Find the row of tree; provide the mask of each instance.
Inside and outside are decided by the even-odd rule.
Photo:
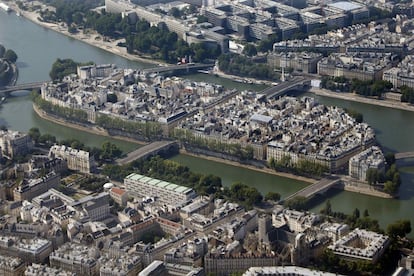
[[[390,153],[386,155],[387,169],[385,173],[381,173],[378,169],[370,168],[367,171],[366,175],[366,179],[369,185],[374,185],[383,184],[383,191],[392,195],[395,195],[398,189],[401,184],[401,180],[399,171],[395,163],[395,158],[394,154]]]
[[[123,154],[122,150],[115,144],[109,141],[105,141],[100,148],[94,147],[88,147],[83,143],[76,139],[66,139],[59,141],[56,138],[56,137],[48,133],[42,134],[38,128],[31,128],[28,133],[31,138],[35,144],[37,146],[49,148],[51,146],[55,144],[64,145],[75,149],[84,150],[89,152],[91,156],[93,156],[96,161],[101,162],[111,162],[115,159],[121,157]]]
[[[239,55],[232,53],[227,54],[219,55],[218,62],[219,68],[224,72],[235,75],[245,77],[250,77],[254,78],[272,80],[276,80],[280,79],[280,74],[274,71],[272,67],[264,63],[255,63],[252,59],[245,56]]]
[[[289,155],[284,155],[278,162],[273,158],[270,159],[268,165],[272,169],[279,171],[283,171],[305,176],[316,177],[321,177],[325,173],[329,172],[329,168],[322,164],[308,160],[299,160],[298,162],[294,163]]]
[[[341,77],[337,77],[323,76],[321,80],[321,87],[327,89],[334,91],[347,92],[354,92],[360,95],[374,97],[381,97],[383,93],[387,91],[392,88],[392,84],[390,82],[382,80],[366,80],[366,81],[355,79],[350,80],[342,76]]]
[[[163,131],[160,123],[156,122],[140,122],[131,120],[127,120],[115,117],[102,114],[99,114],[96,119],[96,125],[108,130],[113,130],[121,132],[125,132],[131,134],[136,135],[143,139],[150,140],[154,140],[159,139],[163,136]]]
[[[49,114],[51,114],[64,119],[78,123],[88,123],[87,116],[87,112],[81,109],[80,109],[65,107],[53,104],[50,102],[43,99],[42,98],[35,90],[33,93],[32,91],[32,97],[33,101],[38,107],[44,111]]]
[[[171,136],[183,143],[188,145],[207,150],[230,155],[238,158],[242,161],[254,159],[254,150],[252,146],[248,145],[243,147],[238,143],[230,143],[222,142],[219,140],[200,137],[195,136],[190,130],[182,129],[175,129]]]

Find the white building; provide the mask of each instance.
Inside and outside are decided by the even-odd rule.
[[[389,237],[375,232],[374,232],[356,228],[356,229],[351,232],[337,241],[332,245],[328,246],[328,249],[332,250],[334,254],[338,255],[345,258],[353,260],[357,259],[370,261],[374,264],[380,258],[388,246],[390,242]]]
[[[366,178],[368,169],[375,169],[381,172],[385,172],[385,158],[381,149],[377,146],[373,146],[350,158],[349,163],[349,175],[352,177],[365,182],[368,179]]]
[[[193,189],[183,186],[178,185],[157,179],[156,179],[138,174],[134,173],[129,175],[124,179],[124,183],[127,191],[131,193],[133,196],[150,197],[154,197],[158,200],[166,204],[173,206],[183,206],[187,203],[192,199],[196,197],[196,193]]]
[[[84,173],[90,173],[94,165],[94,158],[86,151],[71,148],[64,145],[55,145],[50,148],[49,155],[52,158],[58,157],[64,159],[67,163],[68,169],[78,171]]]

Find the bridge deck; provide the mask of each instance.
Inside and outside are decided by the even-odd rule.
[[[126,158],[119,159],[118,158],[117,163],[121,165],[129,163],[133,161],[144,157],[148,155],[158,151],[175,143],[177,143],[174,141],[155,141],[127,154]]]
[[[32,83],[27,83],[10,86],[0,87],[0,93],[9,93],[14,91],[25,90],[29,90],[38,89],[46,82],[34,82]]]
[[[283,95],[294,87],[298,85],[302,85],[307,81],[302,77],[296,77],[292,79],[292,80],[278,84],[279,85],[274,86],[264,89],[261,93],[265,95],[269,98],[282,96]]]
[[[396,160],[410,158],[414,158],[414,152],[399,152],[401,153],[397,153],[396,152],[395,157]]]
[[[284,201],[290,200],[291,199],[295,197],[302,197],[309,198],[316,194],[328,189],[339,182],[341,179],[337,177],[331,176],[333,177],[328,177],[324,178],[317,182],[304,188],[304,189],[298,191],[284,199]]]

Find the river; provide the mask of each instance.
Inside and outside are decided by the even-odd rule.
[[[71,58],[77,61],[93,61],[98,64],[107,63],[113,63],[126,68],[138,68],[151,67],[152,65],[128,60],[46,29],[13,14],[7,14],[0,12],[0,43],[16,52],[19,58],[17,63],[20,71],[18,83],[48,80],[48,76],[52,63],[58,58]],[[333,193],[329,195],[333,210],[351,213],[356,207],[362,211],[367,209],[372,217],[378,219],[382,227],[400,218],[408,218],[414,222],[414,215],[411,209],[414,205],[414,167],[403,167],[402,172],[402,182],[399,199],[384,199],[347,192]],[[414,113],[410,112],[322,97],[317,97],[321,103],[351,108],[363,113],[365,121],[376,129],[378,141],[386,148],[393,151],[414,151],[413,139],[414,135]],[[177,155],[171,159],[190,167],[194,171],[205,173],[210,173],[220,176],[226,186],[236,181],[240,181],[256,187],[264,194],[270,191],[278,192],[283,196],[290,194],[305,186],[306,183],[220,163],[183,155]],[[110,139],[75,130],[46,121],[38,117],[33,111],[29,95],[23,92],[19,92],[7,100],[0,108],[0,125],[5,125],[11,129],[26,131],[32,127],[38,127],[42,133],[50,133],[60,138],[76,138],[91,146],[100,146],[103,141]],[[203,80],[217,82],[227,87],[244,88],[259,90],[263,88],[257,86],[242,84],[215,77],[197,74],[188,77],[195,80]],[[139,146],[132,143],[111,139],[126,152]],[[318,212],[324,204],[323,200],[319,205],[315,206],[312,210]]]

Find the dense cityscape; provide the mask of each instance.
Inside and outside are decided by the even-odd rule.
[[[320,93],[412,111],[414,100],[414,77],[411,72],[413,29],[412,4],[402,1],[208,1],[125,1],[121,0],[89,1],[9,1],[0,2],[0,16],[17,16],[124,57],[152,62],[151,68],[124,68],[112,63],[97,64],[93,61],[83,63],[62,57],[55,61],[50,72],[51,81],[16,85],[19,75],[18,53],[0,44],[0,81],[1,105],[6,105],[14,90],[29,90],[35,114],[45,120],[81,131],[141,144],[138,148],[125,153],[114,143],[106,141],[99,147],[92,147],[76,139],[60,139],[33,126],[26,132],[10,129],[4,124],[0,131],[0,275],[412,275],[414,242],[407,236],[411,231],[411,219],[397,219],[383,228],[368,210],[355,209],[351,215],[335,211],[329,198],[319,213],[308,210],[331,190],[343,190],[391,200],[401,200],[401,161],[414,157],[411,152],[398,153],[380,145],[374,128],[364,121],[363,114],[351,109],[322,104],[304,92]],[[214,171],[193,172],[188,167],[167,159],[180,152],[239,166],[239,170],[253,169],[272,174],[305,179],[309,184],[287,196],[281,196],[276,189],[262,195],[252,183],[235,182],[226,187]],[[246,89],[238,89],[206,81],[196,81],[186,77],[197,72],[245,84]],[[264,89],[249,89],[257,85]]]

